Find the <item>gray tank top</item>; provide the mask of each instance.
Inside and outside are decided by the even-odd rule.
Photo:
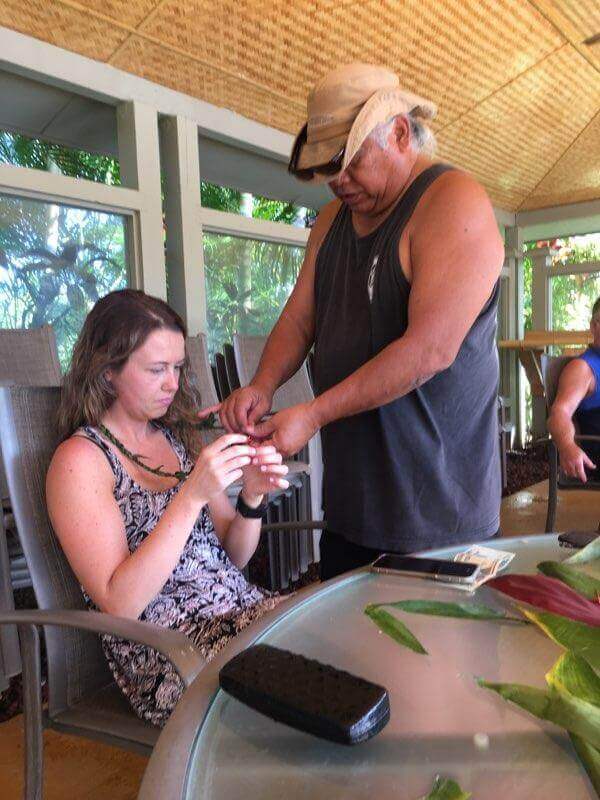
[[[331,423],[321,430],[324,464],[323,507],[330,529],[359,545],[402,552],[480,540],[495,534],[499,528],[500,482],[497,418],[498,359],[496,345],[496,319],[499,283],[467,335],[453,364],[417,389],[385,406]],[[342,381],[407,330],[410,286],[402,271],[398,253],[400,236],[424,191],[450,166],[437,164],[422,172],[411,184],[390,215],[375,231],[364,237],[356,236],[348,207],[341,208],[321,246],[316,261],[315,286],[316,322],[314,354],[315,389],[318,395]]]

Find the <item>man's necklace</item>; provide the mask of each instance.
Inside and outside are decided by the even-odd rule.
[[[99,423],[98,428],[108,441],[109,441],[125,456],[134,463],[145,470],[154,474],[160,477],[173,478],[180,481],[186,479],[189,474],[189,471],[177,471],[172,473],[163,470],[161,465],[158,467],[152,467],[142,462],[142,459],[148,458],[141,454],[136,454],[132,452],[103,424]],[[201,429],[212,429],[217,427],[215,415],[211,413],[208,417],[193,425],[194,428]]]

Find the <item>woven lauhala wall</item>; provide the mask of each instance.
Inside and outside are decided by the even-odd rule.
[[[302,121],[309,87],[332,66],[355,60],[382,63],[398,71],[404,87],[433,99],[440,108],[434,127],[438,137],[440,156],[472,172],[486,187],[496,205],[512,210],[535,208],[600,198],[600,42],[585,44],[600,31],[600,0],[244,0],[1,0],[0,24],[103,62],[289,132],[295,132]]]

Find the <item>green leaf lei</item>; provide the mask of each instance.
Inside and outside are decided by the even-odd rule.
[[[168,472],[163,470],[161,465],[155,468],[143,463],[142,459],[148,458],[141,454],[135,454],[128,450],[122,442],[104,425],[101,423],[97,426],[107,440],[114,444],[120,452],[137,465],[149,472],[161,477],[175,478],[180,481],[186,479],[190,472],[184,471]],[[197,429],[214,429],[218,427],[215,414],[211,413],[204,419],[192,426]]]

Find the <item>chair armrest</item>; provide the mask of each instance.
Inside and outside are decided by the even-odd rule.
[[[114,635],[146,645],[158,651],[171,662],[187,688],[205,665],[205,661],[188,637],[176,631],[146,622],[113,616],[105,613],[92,611],[54,609],[56,610],[20,610],[0,612],[0,624],[33,625],[37,626],[56,625],[82,629],[98,633]]]
[[[600,442],[600,436],[596,435],[592,435],[576,434],[574,438],[576,442],[577,441],[583,441]]]
[[[327,522],[324,520],[307,520],[303,521],[286,522],[266,524],[261,526],[261,532],[279,531],[283,531],[287,530],[291,531],[300,530],[318,530],[327,528]]]

